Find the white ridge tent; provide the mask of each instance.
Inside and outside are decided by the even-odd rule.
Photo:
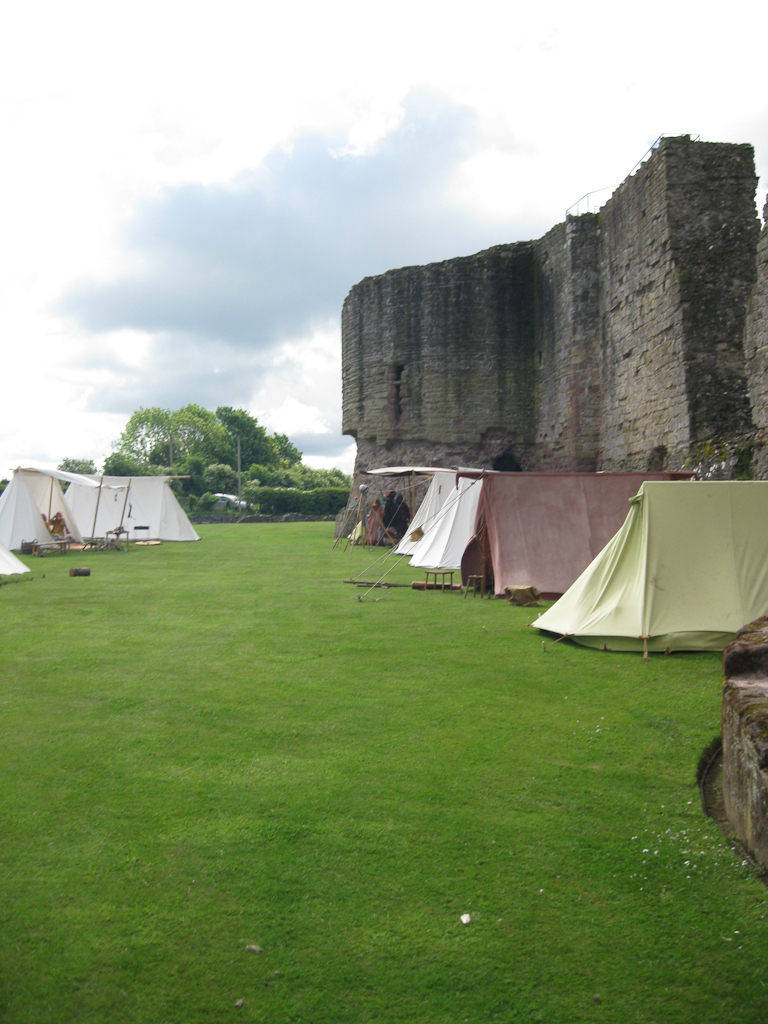
[[[19,550],[23,542],[43,543],[52,539],[45,522],[58,513],[63,517],[68,533],[79,543],[82,539],[75,518],[61,489],[59,479],[77,479],[75,475],[29,468],[18,468],[0,498],[0,543],[10,550]]]
[[[412,520],[405,535],[394,550],[397,555],[411,555],[420,541],[411,540],[411,534],[420,528],[425,535],[436,525],[438,513],[444,504],[455,483],[455,472],[435,470],[426,494]]]
[[[726,481],[718,482],[645,482],[632,500],[626,522],[561,598],[532,624],[536,627],[572,639],[583,645],[620,651],[723,650],[740,627],[768,612],[768,481]]]
[[[481,491],[481,478],[460,477],[456,479],[454,474],[455,483],[434,520],[434,524],[425,535],[415,546],[412,552],[411,565],[427,569],[460,570],[463,553],[474,531],[477,506]]]
[[[0,543],[0,576],[5,575],[21,574],[31,571],[20,560]]]
[[[87,477],[87,484],[80,481],[72,482],[66,496],[80,531],[86,537],[102,537],[121,526],[126,529],[130,540],[197,541],[199,537],[173,493],[166,476],[131,477],[95,476]]]

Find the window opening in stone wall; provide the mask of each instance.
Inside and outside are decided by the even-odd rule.
[[[653,448],[648,457],[647,471],[662,471],[665,467],[667,456],[667,449],[665,445],[661,445]]]
[[[387,378],[389,382],[388,408],[390,421],[393,426],[397,426],[402,422],[404,414],[404,396],[403,392],[404,384],[403,377],[406,369],[405,364],[392,364],[387,369]]]

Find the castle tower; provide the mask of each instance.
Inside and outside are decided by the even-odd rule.
[[[755,250],[759,229],[754,204],[756,180],[751,146],[695,142],[687,136],[663,139],[650,156],[616,191],[599,213],[568,219],[538,241],[496,246],[479,254],[420,267],[408,267],[361,281],[347,295],[342,316],[343,432],[358,439],[357,470],[389,464],[471,465],[502,469],[613,470],[681,467],[696,444],[741,434],[753,428],[744,367],[743,337],[747,305],[755,279]]]

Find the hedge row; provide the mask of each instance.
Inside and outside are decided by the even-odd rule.
[[[298,513],[308,515],[336,515],[347,503],[349,492],[347,488],[320,488],[308,491],[264,487],[248,489],[247,499],[253,503],[254,510],[262,514],[279,515],[290,513]]]

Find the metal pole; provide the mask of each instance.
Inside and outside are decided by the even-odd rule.
[[[238,491],[237,495],[238,499],[238,519],[241,515],[241,445],[240,436],[238,433],[237,438],[237,463],[238,485]]]

